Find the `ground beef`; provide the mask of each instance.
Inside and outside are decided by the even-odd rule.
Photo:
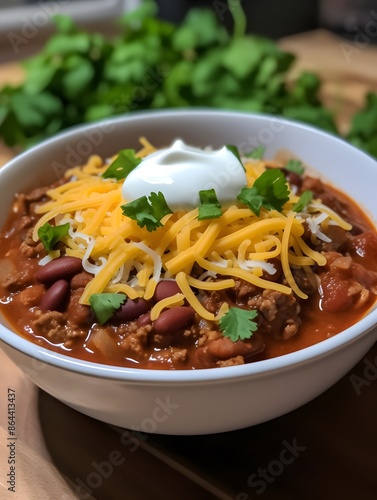
[[[121,347],[124,351],[124,352],[137,357],[137,359],[145,359],[147,355],[147,352],[145,348],[148,341],[148,335],[152,328],[150,325],[138,328],[135,333],[131,333],[125,337],[121,343]]]
[[[37,319],[32,322],[32,327],[36,334],[44,336],[48,338],[52,342],[56,344],[60,343],[64,343],[68,338],[68,328],[66,322],[66,314],[56,311],[50,311],[44,312],[37,310],[35,314]]]
[[[264,290],[248,301],[248,306],[253,309],[257,309],[261,313],[258,317],[260,330],[278,339],[285,340],[295,335],[298,331],[301,321],[299,317],[300,310],[300,306],[296,297],[292,294],[286,294],[273,290]]]
[[[217,361],[216,364],[219,367],[233,366],[240,365],[245,363],[243,356],[235,356],[237,357],[230,358],[224,361],[222,360]]]
[[[2,281],[1,286],[7,290],[11,292],[15,292],[20,291],[29,286],[34,284],[34,267],[31,266],[26,262],[24,267],[20,270],[14,270]]]
[[[188,350],[186,349],[172,348],[171,352],[171,356],[173,363],[181,363],[186,361],[188,356]]]
[[[39,257],[45,254],[44,245],[39,241],[35,242],[32,236],[33,234],[33,228],[30,228],[26,233],[24,241],[21,243],[20,248],[21,253],[27,257]]]
[[[292,266],[291,268],[293,277],[299,289],[309,296],[313,294],[317,291],[318,287],[318,283],[316,277],[313,273],[308,274],[303,268],[296,268]]]

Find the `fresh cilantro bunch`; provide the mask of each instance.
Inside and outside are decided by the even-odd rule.
[[[287,83],[287,73],[295,59],[293,55],[280,50],[276,43],[264,38],[245,34],[246,20],[240,3],[230,9],[234,19],[233,33],[228,33],[213,10],[192,8],[179,26],[158,19],[156,3],[148,0],[135,10],[124,15],[119,21],[121,33],[110,39],[98,33],[91,33],[79,28],[68,18],[59,15],[55,19],[57,30],[39,54],[25,62],[26,76],[23,85],[3,87],[0,91],[0,137],[10,146],[26,147],[73,125],[138,110],[186,106],[201,106],[280,114],[308,122],[332,131],[336,130],[331,113],[323,107],[318,96],[320,80],[310,72],[302,74],[292,86]]]

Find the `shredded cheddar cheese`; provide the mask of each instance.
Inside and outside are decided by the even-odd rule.
[[[176,212],[163,218],[161,227],[152,232],[138,226],[137,222],[122,214],[121,205],[125,203],[121,194],[122,181],[100,177],[108,165],[97,156],[92,156],[86,165],[68,170],[65,175],[66,182],[48,191],[49,201],[38,206],[35,211],[41,216],[35,228],[33,238],[38,241],[38,229],[47,221],[57,224],[69,222],[70,226],[69,233],[64,239],[66,254],[82,259],[84,269],[94,276],[81,295],[80,303],[89,304],[90,295],[104,292],[125,294],[132,299],[140,297],[150,300],[160,279],[175,278],[181,292],[160,301],[151,309],[151,320],[155,320],[164,309],[183,304],[186,300],[203,319],[214,322],[225,313],[228,307],[225,303],[216,316],[205,308],[196,295],[194,289],[212,291],[235,287],[235,279],[241,279],[263,289],[277,290],[285,294],[295,293],[298,297],[307,298],[306,294],[297,286],[292,271],[292,266],[301,266],[310,277],[314,265],[323,266],[327,261],[322,254],[310,248],[303,238],[305,220],[314,235],[326,241],[322,230],[333,223],[349,231],[350,225],[337,214],[318,200],[313,200],[302,214],[294,212],[292,208],[299,198],[292,192],[282,211],[261,209],[259,216],[241,203],[225,208],[221,216],[215,219],[198,220],[198,209]],[[266,162],[250,160],[245,164],[248,186],[252,186],[255,181],[266,169]],[[273,262],[274,258],[280,260],[284,276],[284,284],[263,278],[264,272],[272,276],[276,271]],[[156,150],[146,139],[141,138],[142,148],[137,155],[142,157]],[[195,266],[200,266],[202,275],[191,276]],[[51,252],[47,260],[60,254]]]

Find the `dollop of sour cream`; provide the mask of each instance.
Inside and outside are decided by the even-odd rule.
[[[205,150],[186,145],[182,140],[176,140],[170,148],[162,149],[147,156],[140,163],[126,178],[122,187],[122,196],[128,203],[142,196],[148,196],[153,192],[162,192],[169,207],[174,211],[181,209],[191,209],[196,207],[200,204],[199,191],[203,190],[214,189],[221,205],[229,205],[235,202],[238,195],[243,187],[247,185],[246,173],[242,165],[233,153],[225,146],[218,150]]]

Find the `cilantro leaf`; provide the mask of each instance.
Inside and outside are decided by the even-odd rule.
[[[263,206],[264,201],[264,197],[259,194],[258,190],[254,187],[249,188],[245,187],[241,191],[237,198],[242,202],[248,206],[255,214],[259,216],[261,207]]]
[[[264,155],[265,151],[265,147],[260,145],[260,146],[257,147],[252,151],[248,153],[245,153],[245,156],[252,159],[262,159]]]
[[[241,164],[244,170],[246,171],[246,170],[243,164],[237,147],[233,145],[226,145],[226,147],[229,151],[233,153],[234,155],[238,160]]]
[[[141,227],[145,226],[148,231],[153,231],[160,227],[162,227],[161,220],[164,216],[173,212],[168,206],[164,197],[163,193],[159,192],[158,194],[152,192],[148,199],[144,196],[121,206],[122,213],[133,220],[137,221],[137,224]]]
[[[220,217],[222,214],[221,206],[218,200],[216,193],[214,189],[210,189],[208,190],[203,190],[199,191],[200,202],[198,220],[202,220],[216,218]]]
[[[38,235],[44,247],[47,252],[51,251],[57,242],[61,240],[64,236],[68,234],[70,226],[69,222],[63,225],[53,226],[47,222],[38,229]]]
[[[311,201],[313,197],[313,192],[309,190],[307,190],[302,193],[298,201],[298,202],[293,205],[292,210],[296,212],[300,212],[304,210],[304,209]]]
[[[255,214],[259,216],[261,206],[269,210],[275,209],[281,212],[284,205],[289,199],[289,190],[286,178],[281,170],[276,168],[266,170],[263,174],[258,177],[251,188],[243,188],[237,198],[248,206]]]
[[[137,224],[141,227],[146,227],[148,231],[152,231],[162,226],[159,220],[155,217],[152,206],[150,205],[146,196],[143,196],[133,201],[123,205],[121,207],[123,215],[127,216],[131,219],[137,221]]]
[[[257,317],[258,313],[256,310],[246,310],[235,307],[231,307],[228,312],[223,315],[219,322],[220,329],[224,335],[234,342],[251,338],[253,334],[257,329],[257,323],[253,320]]]
[[[167,204],[164,196],[162,192],[160,192],[156,193],[152,192],[149,197],[149,200],[152,207],[155,215],[160,220],[166,215],[172,213],[172,211]]]
[[[305,170],[303,166],[302,167],[302,162],[299,160],[295,160],[291,159],[286,163],[285,168],[285,169],[298,175],[302,175],[303,174]]]
[[[90,296],[89,301],[91,307],[95,314],[98,321],[101,325],[111,318],[114,312],[127,300],[127,296],[122,293],[98,293]]]
[[[134,149],[124,149],[119,152],[118,157],[113,161],[107,169],[102,175],[103,178],[114,178],[120,180],[125,179],[129,173],[141,163],[141,158],[136,158]]]

